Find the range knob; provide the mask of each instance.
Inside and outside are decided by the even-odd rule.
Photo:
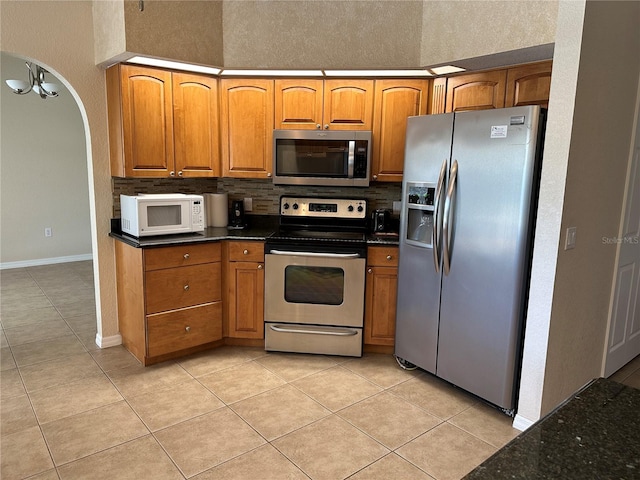
[[[283,207],[285,210],[289,209],[290,206],[289,203],[284,203]]]
[[[296,210],[299,208],[298,204],[296,203],[293,204],[293,209]]]
[[[360,212],[364,211],[363,210],[363,206],[361,205],[360,205],[357,207],[357,211]]]
[[[348,207],[348,211],[351,212],[355,211],[354,210],[354,209],[353,205],[349,205]]]

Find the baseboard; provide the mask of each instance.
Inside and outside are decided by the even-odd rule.
[[[0,270],[21,268],[46,265],[81,261],[92,260],[94,256],[90,253],[88,254],[77,255],[58,257],[46,258],[40,259],[9,262],[0,263]]]
[[[520,415],[516,414],[516,415],[513,422],[512,427],[520,431],[524,431],[531,427],[535,422],[528,419]]]
[[[121,334],[118,334],[106,337],[102,337],[98,332],[96,335],[96,344],[101,348],[106,348],[114,346],[122,345],[122,338]]]

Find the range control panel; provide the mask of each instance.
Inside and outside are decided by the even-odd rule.
[[[308,217],[329,218],[352,219],[365,219],[367,214],[367,203],[365,199],[328,198],[308,197],[298,197],[282,196],[280,199],[280,215],[287,217]]]

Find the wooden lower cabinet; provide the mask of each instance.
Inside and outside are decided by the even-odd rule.
[[[225,323],[224,336],[233,339],[249,339],[260,340],[264,339],[264,243],[260,241],[226,241],[224,245],[224,251],[223,255],[226,273],[224,282],[226,298],[225,307]]]
[[[115,242],[119,327],[124,345],[144,366],[214,345],[222,340],[221,243],[212,243],[152,248],[136,248],[121,242]]]
[[[393,347],[395,340],[395,330],[398,264],[398,247],[390,246],[382,247],[369,247],[367,257],[367,269],[365,291],[364,344],[371,345]]]

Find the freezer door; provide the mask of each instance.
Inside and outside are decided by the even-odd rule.
[[[449,272],[443,274],[437,367],[437,375],[507,410],[514,408],[514,384],[519,355],[522,323],[528,271],[532,188],[535,172],[539,106],[456,113],[452,160],[457,163],[457,178],[448,189],[452,196],[447,198],[450,224]]]
[[[440,289],[440,268],[439,249],[434,237],[437,232],[436,226],[438,209],[436,194],[439,180],[443,189],[446,178],[439,178],[443,164],[446,173],[451,153],[451,141],[453,133],[453,114],[442,114],[408,118],[403,184],[400,237],[395,351],[396,355],[430,372],[435,374],[437,347]]]

